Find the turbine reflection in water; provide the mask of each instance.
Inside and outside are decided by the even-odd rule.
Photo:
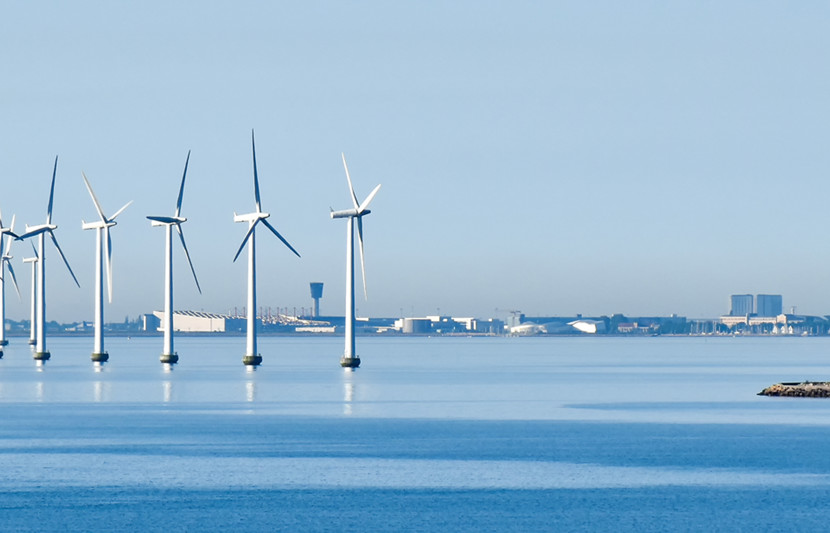
[[[246,396],[246,401],[250,403],[254,402],[256,399],[256,384],[253,380],[249,380],[245,382]],[[248,368],[256,368],[250,366]]]
[[[343,380],[344,390],[344,396],[343,415],[352,415],[352,402],[354,398],[355,386],[352,380],[355,369],[350,367],[344,367],[344,376]]]
[[[110,384],[99,380],[93,381],[93,392],[94,402],[98,403],[107,402],[109,401],[110,393]]]

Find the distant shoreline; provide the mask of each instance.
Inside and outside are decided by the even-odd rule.
[[[621,339],[670,338],[811,338],[829,337],[827,335],[783,335],[761,334],[721,334],[717,335],[707,334],[635,334],[615,333],[593,334],[545,334],[523,335],[466,332],[452,333],[403,333],[391,331],[380,333],[357,331],[356,335],[360,337],[395,338],[542,338],[550,339],[563,338],[592,338],[596,339],[609,338]],[[302,337],[339,338],[343,337],[343,332],[279,332],[257,331],[258,337]],[[219,337],[242,338],[246,336],[246,332],[195,332],[175,331],[175,337]],[[106,331],[105,336],[109,338],[163,338],[163,332],[136,332]],[[48,332],[46,337],[69,337],[92,338],[94,334],[92,330],[81,332]],[[6,338],[29,338],[29,333],[6,332]]]

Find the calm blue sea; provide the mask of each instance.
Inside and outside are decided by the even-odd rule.
[[[161,338],[107,338],[110,362],[97,372],[90,361],[92,338],[50,338],[51,361],[38,369],[25,339],[12,338],[0,363],[0,527],[5,531],[104,530],[177,531],[226,530],[241,531],[693,531],[826,530],[830,491],[830,400],[756,397],[762,388],[779,381],[830,380],[830,338],[358,338],[363,367],[352,373],[338,367],[343,343],[337,338],[266,337],[259,340],[264,363],[256,372],[247,372],[241,363],[245,338],[179,337],[175,343],[181,362],[168,372],[160,365]]]

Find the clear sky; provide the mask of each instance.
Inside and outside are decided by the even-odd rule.
[[[223,312],[245,306],[246,257],[231,263],[246,228],[231,217],[254,209],[249,130],[256,128],[263,209],[302,256],[299,260],[271,235],[259,232],[259,304],[274,307],[309,307],[309,281],[324,281],[323,314],[343,314],[346,221],[329,219],[329,210],[351,207],[339,153],[345,152],[359,198],[383,183],[365,223],[369,301],[357,300],[359,315],[444,314],[492,316],[514,308],[530,314],[680,314],[692,317],[726,313],[731,293],[779,293],[801,313],[830,314],[830,245],[827,240],[830,163],[830,2],[713,2],[473,2],[322,1],[292,2],[40,2],[6,1],[0,4],[0,205],[6,224],[14,212],[19,225],[44,222],[53,158],[59,154],[54,216],[59,241],[81,282],[76,289],[52,248],[48,252],[48,319],[66,321],[92,318],[94,233],[80,227],[96,215],[80,176],[85,171],[107,212],[134,200],[113,230],[115,290],[107,321],[162,308],[164,230],[151,227],[145,215],[172,215],[187,149],[193,150],[183,206],[185,234],[204,293],[198,295],[179,247],[175,251],[175,308]],[[9,318],[28,318],[29,244],[12,249],[23,301],[7,290]]]

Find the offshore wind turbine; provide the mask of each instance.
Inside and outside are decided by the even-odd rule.
[[[357,222],[359,246],[364,293],[364,297],[367,298],[364,256],[363,231],[362,218],[372,212],[367,208],[380,188],[380,184],[375,187],[362,203],[358,202],[350,177],[344,153],[341,155],[353,204],[352,209],[331,212],[331,218],[347,218],[346,291],[345,336],[345,351],[340,363],[343,368],[357,368],[360,364],[360,359],[355,353],[355,334],[354,330],[355,322],[354,280],[354,222]]]
[[[110,228],[116,225],[115,219],[133,202],[128,202],[111,217],[105,215],[98,200],[95,195],[87,178],[82,171],[83,180],[95,206],[99,219],[98,221],[88,223],[82,220],[82,229],[87,230],[92,229],[96,231],[95,282],[94,347],[91,357],[93,362],[98,363],[106,362],[109,358],[108,353],[104,351],[103,334],[103,263],[106,262],[108,297],[109,304],[112,300],[112,248]]]
[[[164,226],[166,233],[165,257],[164,312],[162,323],[164,334],[163,352],[159,360],[165,364],[174,364],[178,362],[178,356],[173,347],[173,289],[172,266],[172,231],[174,226],[180,238],[181,243],[199,292],[201,295],[201,290],[184,238],[181,226],[187,219],[180,216],[184,187],[190,154],[188,150],[176,206],[176,210],[174,216],[147,216],[153,226]]]
[[[0,357],[2,357],[2,347],[7,345],[8,341],[5,337],[5,277],[6,268],[7,266],[14,286],[19,298],[20,298],[20,293],[19,289],[11,262],[12,256],[10,255],[11,245],[13,241],[17,236],[14,232],[15,217],[13,215],[11,224],[9,228],[3,227],[2,221],[0,216]]]
[[[45,272],[46,266],[45,243],[44,235],[48,234],[77,286],[81,287],[79,283],[59,245],[53,232],[58,226],[52,223],[52,215],[55,180],[58,157],[56,156],[53,170],[47,214],[45,223],[37,226],[26,226],[25,233],[17,238],[26,239],[36,236],[38,237],[37,254],[39,259],[37,263],[36,290],[37,295],[36,310],[36,348],[33,357],[38,363],[50,359],[50,354],[46,349],[45,335],[46,295]]]
[[[262,358],[257,349],[256,326],[256,253],[255,249],[256,233],[256,226],[261,222],[296,255],[301,256],[276,229],[266,220],[271,214],[262,212],[256,162],[254,132],[252,129],[252,148],[255,206],[257,211],[239,216],[234,212],[234,222],[248,222],[249,228],[234,258],[234,263],[247,243],[248,245],[248,281],[247,304],[247,335],[246,352],[243,358],[243,365],[254,367],[262,363]]]

